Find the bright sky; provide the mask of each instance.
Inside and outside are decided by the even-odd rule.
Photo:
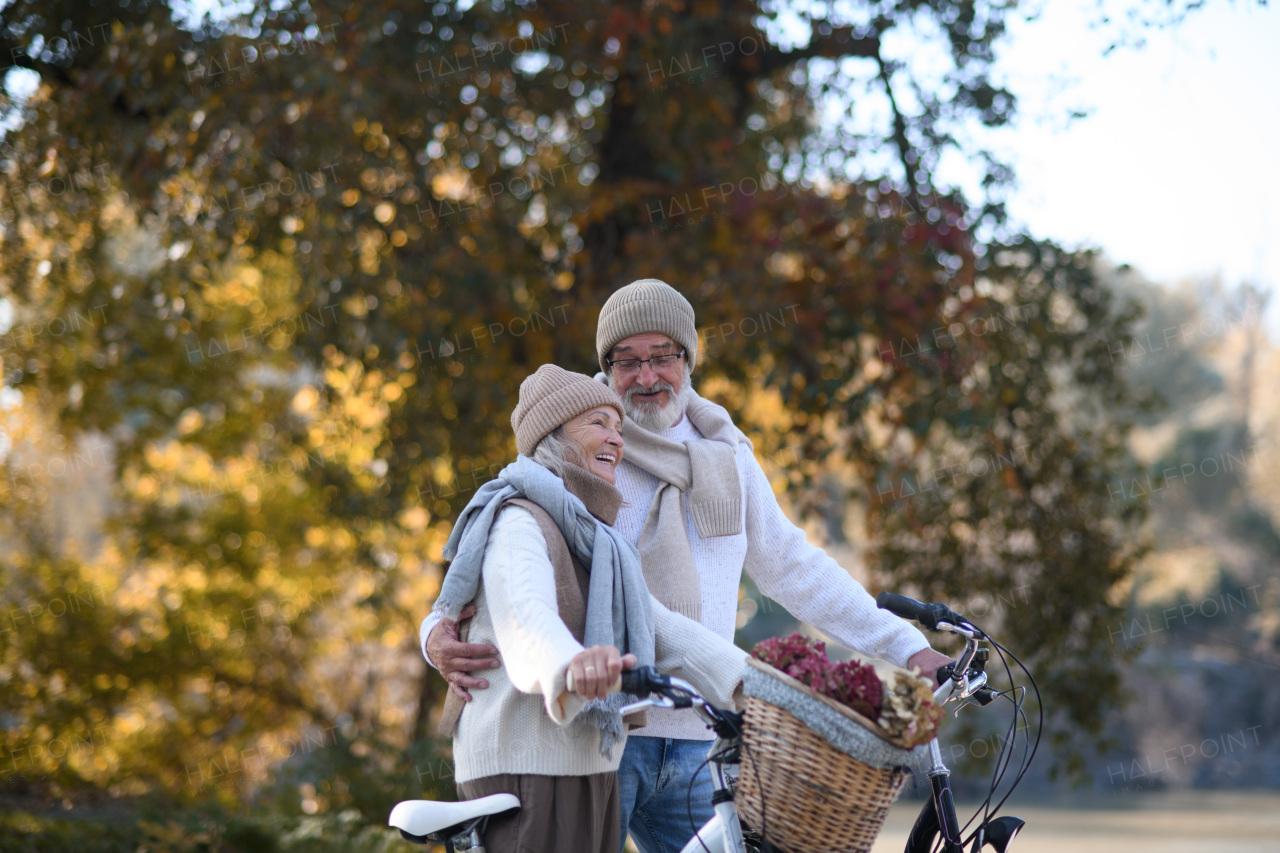
[[[1280,7],[1259,8],[1252,2],[1212,0],[1176,30],[1151,30],[1145,49],[1120,49],[1103,58],[1103,37],[1085,26],[1090,3],[1047,2],[1041,19],[1013,26],[1000,58],[1027,115],[1001,142],[1014,161],[1020,187],[1010,199],[1010,214],[1035,234],[1070,244],[1100,245],[1114,261],[1131,263],[1155,281],[1170,283],[1187,276],[1220,273],[1228,286],[1247,279],[1276,291],[1280,283]],[[1035,116],[1063,115],[1067,106],[1093,107],[1093,113],[1064,129],[1061,122],[1035,122]],[[1048,95],[1050,74],[1076,78],[1063,94]],[[1280,330],[1280,296],[1273,296],[1268,325],[1274,338]]]

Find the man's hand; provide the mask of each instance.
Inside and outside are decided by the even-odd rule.
[[[458,621],[445,618],[436,625],[428,636],[426,646],[427,654],[449,684],[449,690],[467,702],[473,699],[467,688],[484,689],[489,686],[487,680],[472,676],[468,673],[500,666],[497,649],[489,645],[458,642]],[[475,605],[467,605],[459,615],[459,621],[473,616],[476,611]]]
[[[952,659],[930,648],[926,648],[912,655],[907,662],[907,669],[918,668],[922,675],[934,683],[935,687],[939,685],[936,674],[938,669],[954,661]]]

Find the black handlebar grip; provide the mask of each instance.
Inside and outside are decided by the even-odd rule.
[[[887,610],[901,618],[920,622],[927,625],[930,614],[928,607],[922,603],[906,596],[885,591],[878,594],[876,602],[878,608]]]
[[[946,622],[953,625],[974,627],[964,617],[953,611],[944,604],[939,603],[925,604],[909,597],[887,592],[881,592],[876,599],[877,606],[905,619],[916,621],[930,630],[938,630],[938,622]]]
[[[654,691],[656,686],[661,686],[662,676],[653,666],[643,666],[621,672],[621,685],[620,692],[638,696],[645,696]]]

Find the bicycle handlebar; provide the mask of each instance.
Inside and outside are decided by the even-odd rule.
[[[998,695],[996,691],[984,684],[973,691],[971,698],[981,706],[989,705]],[[936,675],[937,681],[940,685],[944,685],[950,680],[954,682],[958,681],[955,670],[956,663],[954,661],[938,669]],[[971,679],[983,676],[983,670],[979,668],[969,668],[963,677]]]
[[[672,687],[670,678],[658,672],[657,668],[650,666],[643,666],[622,672],[620,692],[641,696],[651,693],[662,693]]]
[[[649,698],[625,707],[652,705],[667,708],[693,708],[720,738],[733,739],[741,734],[742,715],[732,710],[718,708],[696,692],[693,686],[677,678],[662,674],[653,666],[637,667],[622,673],[621,692]],[[662,703],[653,703],[652,694],[662,697]]]
[[[942,603],[925,604],[909,597],[889,592],[881,592],[876,599],[877,606],[905,619],[916,621],[930,630],[937,631],[940,623],[944,623],[976,632],[978,637],[985,636],[965,618]]]

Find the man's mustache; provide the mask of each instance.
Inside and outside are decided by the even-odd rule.
[[[625,398],[628,403],[631,403],[633,395],[638,394],[650,394],[662,391],[666,391],[674,393],[674,389],[670,383],[660,380],[651,386],[646,387],[642,386],[633,386],[626,391]]]

